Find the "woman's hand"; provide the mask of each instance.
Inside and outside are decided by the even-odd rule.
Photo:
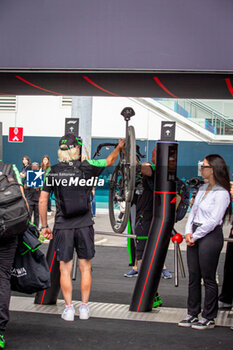
[[[194,246],[195,245],[195,241],[192,240],[192,234],[190,233],[191,234],[186,234],[185,237],[186,244],[189,246]]]

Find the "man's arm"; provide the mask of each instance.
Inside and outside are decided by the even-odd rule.
[[[106,167],[108,167],[114,164],[117,159],[119,153],[122,148],[124,147],[125,139],[121,140],[120,139],[118,145],[114,150],[106,159]]]
[[[41,224],[43,228],[42,231],[43,236],[47,238],[48,239],[52,239],[53,237],[52,233],[49,227],[45,227],[48,226],[47,221],[47,211],[49,195],[50,195],[49,192],[44,191],[42,190],[40,194],[39,203],[39,212],[41,220]]]
[[[149,163],[145,163],[141,164],[141,173],[144,175],[151,177],[152,175],[152,165]]]

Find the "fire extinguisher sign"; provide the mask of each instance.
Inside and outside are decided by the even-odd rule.
[[[9,127],[9,129],[8,142],[17,143],[22,143],[23,141],[23,127]]]

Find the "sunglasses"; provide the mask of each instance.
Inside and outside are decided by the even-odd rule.
[[[214,167],[213,166],[207,165],[201,165],[201,169],[210,168]]]

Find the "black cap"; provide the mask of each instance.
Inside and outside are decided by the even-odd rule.
[[[82,144],[82,139],[79,137],[77,137],[73,134],[69,133],[65,135],[59,140],[59,144],[60,148],[64,145],[68,147],[66,148],[69,149],[73,148],[77,146],[81,146]],[[65,148],[62,147],[63,151]]]

